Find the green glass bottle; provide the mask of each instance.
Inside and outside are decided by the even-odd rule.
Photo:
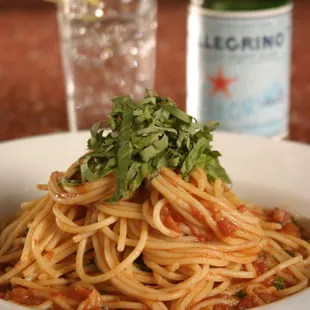
[[[187,63],[187,112],[202,122],[212,119],[220,121],[220,130],[277,138],[287,137],[289,130],[289,112],[291,53],[292,1],[288,0],[192,0],[189,7],[188,20]]]
[[[248,11],[268,9],[276,8],[290,3],[292,1],[288,0],[234,0],[207,0],[202,2],[202,7],[209,9],[224,11]],[[197,1],[193,1],[193,3],[196,2],[197,4]]]

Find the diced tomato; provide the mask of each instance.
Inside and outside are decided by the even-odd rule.
[[[170,209],[168,205],[164,205],[161,210],[161,215],[164,216],[170,214]]]
[[[182,214],[176,211],[172,208],[170,208],[170,214],[177,223],[185,223],[186,225],[187,221],[186,218],[185,218],[181,215]]]
[[[178,222],[174,220],[172,216],[170,215],[166,215],[168,216],[165,216],[163,221],[165,226],[170,229],[176,232],[181,232],[181,230]]]
[[[273,214],[273,220],[277,222],[282,224],[283,225],[287,225],[285,224],[291,223],[292,219],[291,215],[286,212],[285,211],[280,209],[276,209]]]
[[[52,251],[50,251],[46,253],[46,257],[49,261],[50,260],[54,257],[54,252]]]
[[[28,298],[29,292],[28,294],[28,289],[25,289],[21,287],[17,287],[13,289],[12,292],[12,297],[16,297],[15,296],[23,298]]]
[[[217,225],[219,229],[224,236],[229,237],[233,235],[236,231],[237,230],[237,226],[229,220],[224,218],[218,221],[217,220]]]
[[[99,295],[98,291],[94,290],[86,301],[84,307],[85,310],[101,310],[102,308],[102,304],[100,294]]]
[[[251,296],[246,296],[245,298],[240,301],[237,307],[237,310],[241,310],[250,309],[255,307],[259,305],[257,301],[256,302],[255,297]]]
[[[169,228],[172,229],[172,227],[176,228],[172,230],[174,230],[178,232],[181,231],[180,227],[180,223],[187,223],[187,220],[178,212],[170,206],[170,204],[164,206],[161,213],[163,215],[162,220],[165,225]]]
[[[237,210],[241,213],[245,213],[243,212],[247,211],[247,207],[246,209],[245,205],[239,205],[241,206],[237,207]]]
[[[260,219],[263,219],[265,216],[264,212],[263,211],[263,210],[256,208],[253,208],[249,209],[250,212],[251,213],[255,216]]]
[[[200,242],[204,243],[208,241],[211,241],[212,239],[208,233],[206,231],[198,229],[198,228],[188,223],[188,225],[190,228],[192,233]]]
[[[84,288],[80,286],[76,286],[71,289],[63,290],[58,293],[51,293],[52,296],[60,296],[58,295],[64,296],[70,299],[74,299],[77,300],[82,301],[88,298],[92,291],[89,289]]]
[[[284,225],[281,231],[286,234],[300,238],[301,236],[300,228],[294,224],[293,223],[289,223],[285,225]]]
[[[261,255],[254,263],[253,261],[253,265],[255,269],[257,274],[259,275],[263,274],[269,270],[268,261],[268,256],[267,254],[265,255]]]
[[[266,287],[270,287],[274,285],[274,281],[275,277],[274,276],[270,277],[269,277],[260,283]]]
[[[202,215],[195,207],[191,206],[190,209],[191,212],[190,212],[193,217],[202,222],[204,222],[205,221],[203,216]]]
[[[82,300],[86,299],[87,298],[88,298],[92,291],[89,289],[84,288],[80,286],[75,286],[73,289],[73,290],[78,297],[79,298]]]
[[[161,217],[164,224],[168,228],[177,232],[181,232],[180,224],[182,223],[186,225],[190,228],[192,235],[196,237],[201,242],[206,242],[212,240],[211,236],[212,232],[207,231],[208,227],[206,225],[206,230],[202,229],[199,229],[191,223],[184,217],[181,214],[171,207],[165,205],[161,213]],[[191,209],[196,218],[201,217],[202,219],[202,216],[199,211],[192,207]]]
[[[277,301],[279,298],[273,295],[274,294],[262,293],[258,293],[259,298],[261,298],[264,302],[268,304],[269,303],[271,303]]]
[[[17,303],[27,305],[36,305],[41,304],[44,300],[41,298],[37,297],[33,295],[32,289],[27,289],[20,287],[16,287],[11,291],[7,291],[4,296],[3,299],[7,300],[11,300]]]

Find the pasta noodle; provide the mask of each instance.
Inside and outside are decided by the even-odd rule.
[[[22,204],[22,212],[3,229],[0,238],[0,263],[1,267],[0,284],[2,289],[1,298],[38,309],[75,309],[82,310],[113,309],[196,310],[211,309],[215,310],[246,309],[266,304],[296,293],[306,288],[310,277],[310,244],[301,238],[299,230],[287,213],[281,210],[267,211],[242,203],[233,193],[230,188],[219,179],[209,181],[204,170],[198,167],[193,170],[188,181],[183,180],[177,172],[163,167],[159,174],[130,198],[118,200],[114,205],[105,201],[113,195],[116,188],[115,173],[111,173],[99,180],[72,187],[63,185],[60,181],[73,171],[74,165],[65,173],[53,172],[47,186],[39,185],[39,189],[48,191],[42,198]]]
[[[114,106],[108,118],[112,130],[106,137],[99,129],[101,123],[95,123],[91,129],[91,137],[88,141],[88,152],[69,167],[66,172],[53,172],[47,184],[39,184],[38,189],[46,192],[43,197],[21,204],[21,211],[15,218],[4,225],[0,235],[0,298],[37,309],[54,310],[106,310],[110,309],[177,310],[243,310],[270,303],[301,291],[309,286],[310,274],[310,244],[301,238],[301,232],[291,215],[280,209],[269,211],[240,201],[229,186],[230,178],[219,162],[220,153],[212,149],[212,132],[218,124],[211,121],[203,126],[178,108],[170,98],[163,98],[148,92],[143,100],[137,104],[129,96],[113,98]]]

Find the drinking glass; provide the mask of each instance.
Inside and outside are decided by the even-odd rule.
[[[111,98],[123,95],[131,95],[135,101],[143,98],[146,89],[154,89],[156,46],[157,12],[157,0],[60,0],[58,4],[58,18],[62,56],[66,88],[69,127],[72,132],[83,129],[89,129],[95,121],[105,120],[112,107]]]

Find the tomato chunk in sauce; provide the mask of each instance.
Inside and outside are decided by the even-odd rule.
[[[300,238],[301,237],[301,233],[300,229],[294,222],[293,218],[290,214],[285,211],[281,209],[276,209],[273,214],[273,220],[281,224],[283,228],[280,231],[280,232],[296,237]]]
[[[242,299],[239,303],[237,307],[237,310],[244,310],[253,308],[258,306],[259,305],[257,301],[256,302],[255,297],[250,296],[246,296],[246,297]]]
[[[292,216],[283,210],[281,209],[276,209],[273,214],[273,220],[283,225],[290,223],[291,223],[292,219]]]
[[[82,301],[88,298],[90,295],[92,291],[89,289],[84,288],[79,286],[76,286],[71,289],[64,290],[58,293],[50,293],[55,296],[61,295],[70,299],[79,300],[77,301]]]
[[[20,304],[27,305],[38,305],[46,301],[41,298],[34,296],[33,291],[32,289],[28,289],[20,287],[16,287],[9,291],[1,294],[1,298],[5,299],[6,300],[10,300]]]
[[[269,270],[268,261],[268,254],[266,253],[262,253],[258,259],[254,262],[253,261],[253,265],[256,271],[257,275],[259,275],[263,274]]]
[[[47,299],[35,296],[33,289],[29,289],[20,287],[16,287],[11,290],[4,293],[2,291],[0,294],[0,298],[18,303],[23,305],[32,306],[42,304]],[[92,290],[77,286],[70,289],[65,290],[54,293],[50,293],[50,297],[63,296],[81,302],[87,300],[90,296],[92,294]],[[86,304],[86,310],[102,310],[100,299],[100,295],[97,291],[98,298],[96,298],[90,302]],[[54,310],[60,310],[63,309],[59,306],[54,304],[52,308]]]
[[[180,232],[181,230],[178,222],[175,220],[174,219],[171,215],[166,215],[164,218],[163,222],[166,227],[176,232]]]
[[[293,223],[289,223],[285,225],[284,225],[281,231],[282,232],[289,235],[299,238],[301,237],[301,233],[300,228]]]
[[[229,220],[224,218],[218,221],[217,222],[217,226],[221,232],[225,237],[230,237],[236,232],[237,228],[237,226]]]

